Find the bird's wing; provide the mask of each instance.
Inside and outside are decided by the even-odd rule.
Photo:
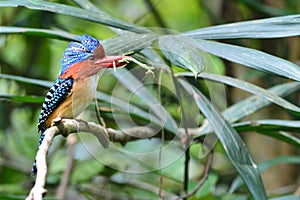
[[[51,114],[63,101],[71,92],[72,87],[73,83],[73,78],[68,77],[70,78],[61,79],[59,78],[51,87],[45,98],[41,111],[39,118],[38,124],[38,128],[39,132],[42,132],[46,130],[45,123],[46,121]]]

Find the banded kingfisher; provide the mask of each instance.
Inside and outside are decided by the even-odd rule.
[[[98,77],[98,73],[101,69],[124,66],[129,62],[125,60],[130,56],[108,56],[106,55],[103,47],[98,40],[88,35],[84,35],[77,38],[81,42],[71,41],[63,54],[61,69],[58,78],[48,92],[43,103],[38,122],[38,131],[40,134],[39,146],[41,145],[45,135],[44,134],[47,128],[51,127],[52,121],[56,118],[76,118],[89,104],[93,99],[96,92]],[[38,167],[35,160],[32,170],[32,175],[36,174]]]

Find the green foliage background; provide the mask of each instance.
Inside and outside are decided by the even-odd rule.
[[[276,4],[267,2],[241,0],[229,1],[201,1],[189,0],[184,3],[178,0],[166,1],[91,1],[85,0],[63,1],[12,0],[0,2],[0,138],[0,199],[24,199],[35,181],[30,175],[30,169],[37,149],[38,137],[36,125],[43,97],[59,72],[61,55],[70,40],[76,40],[76,35],[89,34],[101,40],[107,54],[122,54],[134,51],[136,58],[156,68],[154,72],[157,80],[161,69],[164,83],[172,88],[177,84],[181,90],[181,105],[176,97],[165,90],[159,92],[157,86],[146,84],[155,78],[145,75],[145,69],[133,64],[117,71],[108,73],[100,79],[97,97],[102,116],[108,127],[119,128],[112,114],[124,117],[130,115],[139,126],[151,123],[154,128],[159,125],[159,114],[154,111],[149,113],[149,106],[157,103],[162,105],[168,117],[164,127],[166,145],[177,133],[175,127],[185,120],[191,120],[196,127],[181,127],[186,128],[202,127],[197,132],[189,152],[190,157],[188,191],[195,187],[202,177],[206,158],[199,158],[201,142],[208,133],[214,132],[219,140],[214,149],[214,162],[203,186],[190,199],[297,199],[299,194],[299,117],[298,96],[300,73],[299,66],[294,63],[299,62],[300,6],[299,1],[286,1]],[[183,155],[161,170],[152,171],[154,163],[158,162],[157,158],[136,158],[120,152],[106,151],[96,144],[92,136],[81,134],[74,148],[73,160],[74,164],[67,191],[66,199],[159,199],[159,177],[163,178],[162,190],[165,199],[175,199],[183,194],[185,159],[185,153],[179,139],[171,150],[163,151],[163,158]],[[54,198],[63,172],[66,166],[66,159],[70,145],[66,143],[64,138],[56,137],[48,156],[49,170],[47,178],[48,198]],[[265,143],[263,152],[250,152],[242,140],[251,134],[266,135],[289,144],[292,150],[285,155],[276,155],[270,160],[263,157],[272,144]],[[280,172],[292,174],[289,184],[272,190],[268,190],[268,179],[261,179],[260,173],[282,163],[289,163],[294,170]],[[150,140],[144,139],[128,142],[125,146],[115,143],[117,147],[126,151],[137,152],[151,151],[161,146],[161,138],[158,136]],[[81,118],[90,121],[97,121],[93,102]],[[104,163],[99,162],[86,148],[85,144],[103,152]],[[223,101],[225,91],[215,91],[211,95],[210,85],[221,85],[226,91],[226,105]],[[138,93],[133,93],[132,88],[142,83],[146,86]],[[117,101],[111,106],[112,91],[117,87]],[[150,171],[142,174],[121,172],[126,171]],[[273,114],[265,115],[261,110],[271,110]],[[132,109],[128,110],[122,106],[128,103]],[[194,99],[192,105],[189,101],[191,92]],[[253,19],[265,18],[259,22]],[[127,103],[128,94],[132,95]],[[254,147],[248,144],[250,151]],[[121,79],[125,73],[127,78]],[[180,36],[173,36],[180,32]],[[155,49],[145,48],[151,46]]]

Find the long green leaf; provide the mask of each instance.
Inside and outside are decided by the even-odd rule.
[[[77,35],[73,34],[60,30],[56,30],[40,29],[34,28],[18,27],[0,26],[0,33],[5,34],[18,33],[26,35],[31,35],[40,36],[58,39],[65,40],[76,40]]]
[[[216,109],[201,92],[184,81],[180,80],[181,85],[192,95],[202,113],[203,113],[211,125],[223,146],[226,153],[234,166],[244,181],[253,196],[254,199],[259,200],[263,200],[267,199],[267,198],[263,183],[256,165],[253,161],[250,155],[246,146],[238,134],[226,120],[222,116]]]
[[[238,131],[255,131],[261,134],[269,136],[275,138],[293,145],[299,148],[300,148],[300,139],[294,136],[289,133],[284,132],[284,131],[295,132],[299,132],[300,128],[300,123],[299,121],[285,120],[275,120],[269,119],[267,120],[256,120],[237,123],[233,124],[233,127]]]
[[[12,80],[25,83],[37,85],[41,86],[48,87],[50,88],[53,83],[49,81],[45,81],[36,79],[28,78],[19,76],[4,74],[0,74],[0,78]]]
[[[294,156],[286,155],[288,156],[283,156],[277,157],[273,159],[258,164],[258,168],[260,172],[262,172],[269,168],[277,165],[281,163],[296,164],[300,164],[300,157],[298,156]],[[243,185],[243,182],[240,176],[238,176],[233,182],[229,190],[229,193],[233,193],[236,190],[241,186]]]
[[[183,35],[185,35],[193,38],[194,39],[219,39],[242,38],[274,38],[285,37],[296,36],[300,35],[300,14],[296,15],[293,15],[277,17],[264,19],[247,21],[241,22],[232,23],[204,28],[199,29],[188,32]]]
[[[300,81],[300,69],[297,65],[285,60],[271,55],[260,51],[244,47],[221,43],[218,42],[206,41],[198,39],[194,44],[204,51],[225,59],[254,69],[274,74],[298,81]]]
[[[280,156],[270,160],[264,162],[259,164],[258,167],[261,172],[262,172],[271,167],[277,165],[281,163],[298,164],[300,164],[300,157],[296,155],[286,155],[284,156]]]
[[[197,76],[204,79],[212,81],[221,83],[235,87],[251,93],[263,98],[264,98],[284,108],[297,113],[300,113],[300,108],[291,103],[284,99],[278,96],[273,94],[267,90],[266,90],[251,83],[244,81],[240,79],[233,78],[231,77],[214,74],[208,73],[202,73]],[[193,76],[193,74],[188,72],[184,72],[182,73],[178,73],[179,76]]]
[[[31,9],[47,11],[80,18],[99,23],[118,28],[135,32],[141,33],[145,33],[150,32],[147,28],[140,27],[131,23],[120,20],[112,17],[108,15],[103,12],[102,13],[91,11],[87,11],[83,9],[63,4],[55,3],[46,1],[38,0],[40,1],[34,0],[12,0],[8,1],[1,1],[0,3],[0,7],[14,7],[23,6],[28,8]]]
[[[2,100],[6,100],[22,102],[31,103],[39,103],[43,102],[44,98],[42,97],[33,96],[29,96],[23,95],[25,96],[16,95],[0,94],[0,101]]]
[[[261,130],[263,131],[258,131],[259,134],[260,132],[260,134],[275,138],[279,140],[290,144],[295,146],[299,148],[300,146],[300,139],[298,137],[291,135],[292,134],[287,132],[281,131],[267,131]]]
[[[259,97],[255,95],[252,96],[247,98],[231,106],[222,112],[223,117],[228,121],[232,123],[252,114],[253,113],[260,109],[265,107],[269,105],[271,102],[264,98]],[[290,82],[288,83],[280,84],[268,89],[268,91],[275,95],[280,96],[286,96],[300,89],[300,83],[294,82]],[[210,124],[205,124],[201,127],[201,131],[199,131],[197,135],[198,137],[206,134],[212,131],[212,128],[208,125]]]
[[[225,110],[223,111],[223,115],[228,121],[233,122],[237,121],[245,117],[250,115],[258,110],[267,106],[270,105],[271,102],[266,99],[253,95],[231,106]],[[300,90],[300,83],[296,82],[288,82],[290,83],[285,83],[281,84],[271,87],[268,91],[277,96],[281,96],[283,97],[293,93],[299,90]]]
[[[300,121],[290,120],[269,119],[268,119],[263,119],[265,120],[254,120],[241,122],[234,124],[234,128],[235,127],[240,131],[249,131],[253,130],[258,131],[266,130],[271,131],[280,131],[299,132],[300,130]]]

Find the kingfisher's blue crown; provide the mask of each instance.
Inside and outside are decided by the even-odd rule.
[[[73,64],[84,60],[94,53],[99,44],[100,44],[98,40],[88,35],[82,35],[84,36],[79,36],[78,39],[81,43],[77,42],[70,42],[67,48],[63,54],[61,72],[60,70],[60,75],[62,75],[68,67],[69,67]]]

